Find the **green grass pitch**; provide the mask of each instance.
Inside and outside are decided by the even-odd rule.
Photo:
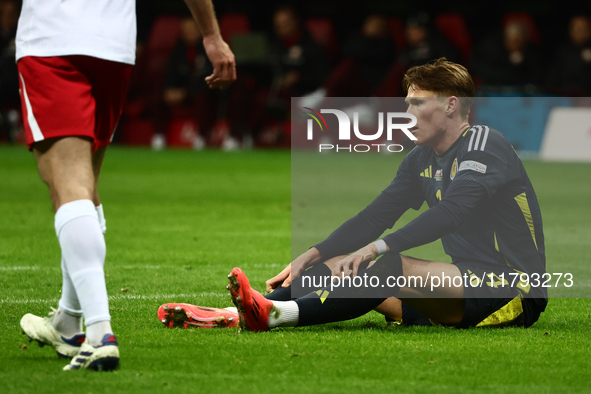
[[[235,265],[244,269],[256,289],[264,290],[264,281],[278,272],[291,259],[291,225],[294,230],[294,254],[327,235],[338,223],[363,207],[380,190],[369,190],[358,196],[338,194],[338,184],[316,183],[327,191],[320,194],[332,201],[322,217],[305,213],[310,205],[296,190],[291,194],[289,151],[255,151],[238,153],[174,151],[159,152],[114,147],[107,153],[100,188],[108,224],[106,272],[113,326],[120,344],[121,368],[111,373],[61,370],[65,363],[50,348],[28,343],[18,324],[24,313],[44,315],[57,305],[61,283],[59,251],[53,228],[53,215],[45,186],[39,180],[33,158],[24,147],[0,146],[0,377],[0,393],[252,392],[256,393],[409,392],[591,392],[591,300],[552,298],[546,311],[531,329],[516,328],[460,330],[437,328],[389,327],[375,311],[356,320],[323,326],[276,330],[266,333],[239,333],[237,329],[199,330],[165,329],[155,316],[158,306],[166,302],[186,302],[215,307],[229,306],[226,276]],[[591,254],[591,165],[525,162],[539,199],[544,219],[548,264],[581,275],[580,287],[589,289],[588,270]],[[411,252],[419,258],[445,259],[441,246],[437,242]],[[377,174],[381,182],[390,182],[401,156],[382,156],[375,160],[392,163],[391,169]],[[305,168],[305,161],[293,165]]]

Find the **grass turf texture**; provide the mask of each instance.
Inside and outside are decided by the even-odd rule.
[[[223,392],[402,392],[425,391],[464,392],[585,392],[590,390],[591,302],[587,299],[552,299],[546,312],[532,328],[458,330],[437,328],[388,327],[375,311],[356,320],[323,326],[277,330],[267,333],[238,333],[238,329],[214,330],[166,330],[156,317],[156,308],[164,302],[185,302],[218,307],[229,305],[226,274],[235,266],[242,267],[258,290],[264,289],[264,280],[277,273],[290,259],[290,152],[258,151],[240,153],[172,151],[159,152],[114,148],[107,153],[100,187],[108,225],[106,270],[113,324],[122,354],[121,369],[112,373],[62,372],[65,361],[57,358],[53,350],[28,343],[20,332],[19,319],[27,312],[45,316],[51,306],[57,306],[61,281],[58,246],[53,229],[53,216],[45,186],[39,181],[32,155],[24,148],[0,146],[0,353],[0,391],[14,393],[68,392],[85,393],[196,391]],[[574,269],[589,262],[591,231],[589,165],[526,162],[543,210],[548,260]],[[294,246],[297,250],[321,239],[335,226],[367,204],[378,191],[369,189],[362,193],[335,194],[332,211],[314,220],[305,210],[317,206],[294,190],[293,205]],[[438,242],[410,252],[417,257],[447,260]],[[389,182],[402,156],[391,156],[374,159],[391,165],[391,170],[378,175]],[[340,183],[335,182],[323,196],[330,196]],[[411,220],[414,212],[402,220]]]

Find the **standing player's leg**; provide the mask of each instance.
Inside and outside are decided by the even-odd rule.
[[[41,177],[48,186],[56,214],[55,225],[69,279],[74,287],[80,307],[84,314],[87,331],[88,342],[92,345],[98,345],[105,334],[112,333],[109,323],[110,319],[103,267],[106,253],[106,248],[94,201],[96,195],[95,178],[92,162],[92,143],[88,139],[76,137],[66,137],[57,139],[46,140],[37,144],[33,148]]]
[[[83,311],[88,333],[85,343],[78,342],[67,349],[69,356],[77,355],[68,368],[112,369],[118,365],[119,355],[116,340],[112,334],[103,266],[105,261],[106,247],[95,203],[98,198],[96,188],[97,176],[105,149],[93,157],[93,152],[108,144],[109,139],[97,146],[97,98],[93,91],[94,81],[88,70],[95,61],[91,58],[78,56],[44,58],[28,57],[20,59],[18,64],[21,84],[21,97],[28,145],[35,155],[41,177],[48,186],[56,215],[55,226],[62,253],[64,280],[60,305],[63,310],[70,309],[74,320],[59,312],[57,319],[42,319],[27,314],[20,322],[27,336],[35,335],[37,326],[48,327],[49,334],[41,340],[57,348],[67,341],[62,332],[54,328],[51,322],[56,320],[56,325],[62,328],[71,324],[80,327],[78,312]]]
[[[82,344],[81,351],[75,358],[70,368],[90,367],[84,363],[73,363],[84,359],[79,355],[89,355],[85,360],[94,363],[92,367],[99,369],[111,369],[117,366],[119,354],[115,346],[104,347],[106,340],[116,344],[110,324],[110,317],[104,271],[104,264],[106,253],[105,243],[94,202],[95,191],[95,179],[92,162],[92,143],[89,139],[76,137],[65,137],[47,141],[33,148],[41,176],[48,185],[54,206],[56,208],[55,227],[68,275],[74,288],[85,319],[87,332],[86,341],[87,345]],[[100,350],[94,352],[93,346],[103,346]]]
[[[89,333],[87,341],[92,344],[100,343],[100,334],[111,333],[110,326],[104,327],[104,322],[110,320],[103,268],[106,249],[93,199],[95,192],[95,183],[92,165],[92,142],[86,137],[59,137],[36,142],[32,147],[42,180],[47,184],[55,212],[55,226],[62,253],[63,285],[58,311],[51,320],[51,325],[58,332],[39,339],[52,345],[63,355],[72,356],[76,354],[76,348],[72,348],[73,343],[62,338],[80,333],[82,328],[81,314],[84,315]],[[24,331],[35,331],[33,326],[41,324],[40,319],[26,314],[21,323]],[[76,347],[79,348],[82,335],[78,335]],[[99,331],[95,328],[102,325]]]
[[[32,146],[41,179],[45,182],[48,187],[54,211],[58,211],[61,206],[76,200],[89,199],[92,194],[92,175],[90,163],[90,141],[78,137],[52,138],[37,142]],[[53,312],[51,318],[45,319],[29,314],[25,315],[21,321],[21,326],[26,334],[31,338],[55,347],[60,356],[71,357],[78,353],[81,344],[85,339],[82,326],[83,311],[66,263],[66,253],[62,252],[61,264],[62,272],[62,292],[57,311]],[[56,225],[58,217],[56,214]]]
[[[57,313],[54,316],[52,323],[56,330],[69,336],[83,332],[82,319],[83,314],[76,293],[75,289],[67,269],[63,255],[61,264],[63,280],[62,292]],[[99,224],[104,235],[106,231],[106,223],[103,210],[98,191],[98,181],[102,164],[107,146],[100,148],[92,154],[92,168],[94,179],[94,191],[92,199],[97,211]],[[106,331],[111,331],[110,327],[101,328]],[[95,329],[99,327],[98,323],[95,327]],[[104,325],[105,323],[99,323]]]

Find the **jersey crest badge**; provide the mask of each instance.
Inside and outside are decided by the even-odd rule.
[[[454,179],[458,169],[458,165],[457,158],[455,158],[452,165],[450,175],[450,179],[452,180]]]

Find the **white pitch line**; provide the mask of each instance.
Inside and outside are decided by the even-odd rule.
[[[0,266],[0,271],[8,271],[35,270],[41,269],[41,267],[35,266],[16,266],[8,267]],[[52,268],[50,267],[46,267],[50,269]]]
[[[175,302],[174,298],[186,298],[190,297],[194,298],[203,297],[229,297],[229,293],[205,292],[197,293],[187,294],[183,293],[177,294],[163,294],[141,295],[128,294],[111,296],[109,298],[110,301],[125,300],[150,300],[163,298],[167,298],[171,299],[170,302]],[[20,300],[0,299],[0,304],[27,304],[56,303],[60,300],[57,298],[53,298],[51,299],[30,299]]]

